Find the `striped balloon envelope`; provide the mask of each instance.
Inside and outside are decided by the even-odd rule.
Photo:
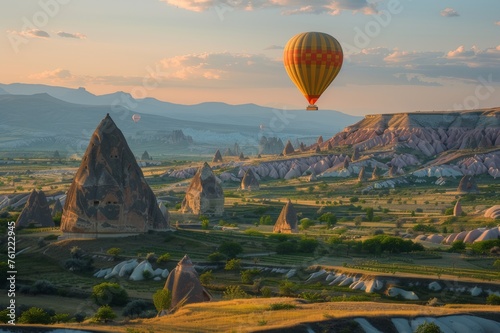
[[[306,110],[317,110],[316,102],[322,94],[328,87],[338,74],[342,66],[343,60],[343,52],[340,43],[333,37],[325,33],[317,32],[306,32],[293,36],[285,46],[283,58],[284,66],[290,78],[293,82],[306,98],[310,104]]]

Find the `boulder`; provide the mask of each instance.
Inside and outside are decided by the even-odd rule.
[[[122,234],[131,234],[144,233],[150,230],[164,230],[169,228],[168,222],[158,207],[156,197],[146,181],[140,168],[122,133],[108,114],[97,127],[92,136],[79,168],[68,191],[61,220],[61,230],[65,238],[81,235],[94,238]]]
[[[203,166],[198,171],[193,178],[187,190],[185,197],[182,202],[180,211],[183,213],[190,213],[198,215],[202,214],[210,216],[221,216],[224,211],[224,196],[222,188],[212,171],[211,167],[205,162]]]
[[[273,231],[275,233],[298,233],[298,221],[297,214],[290,200],[289,199],[287,203],[283,208],[274,226]]]
[[[28,227],[31,225],[38,227],[53,227],[55,226],[49,206],[47,200],[43,191],[38,191],[33,189],[24,207],[15,224],[15,228],[22,227]]]

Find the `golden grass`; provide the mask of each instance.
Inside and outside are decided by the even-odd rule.
[[[435,307],[407,304],[363,302],[343,302],[304,304],[300,300],[291,298],[271,298],[267,299],[246,299],[187,305],[176,313],[167,316],[145,320],[134,320],[119,326],[99,326],[100,330],[104,328],[109,332],[124,332],[134,330],[138,332],[147,332],[151,330],[156,333],[167,332],[253,332],[264,329],[283,328],[291,327],[304,323],[311,323],[334,319],[360,317],[398,317],[439,316],[464,313],[470,314],[492,312],[500,313],[500,306],[472,305],[456,305],[440,307]],[[269,306],[276,303],[287,303],[295,305],[296,309],[271,311]],[[85,325],[86,329],[94,326]]]

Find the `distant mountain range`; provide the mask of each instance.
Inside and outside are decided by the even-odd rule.
[[[253,104],[233,105],[213,102],[194,105],[183,105],[164,102],[153,98],[135,99],[129,94],[121,92],[98,96],[90,93],[83,88],[75,89],[43,85],[25,84],[0,84],[0,115],[2,119],[0,126],[0,151],[20,150],[31,151],[58,151],[81,154],[86,147],[91,134],[102,118],[109,113],[124,134],[135,153],[140,155],[145,149],[154,154],[167,154],[173,152],[191,154],[202,154],[211,153],[216,148],[230,147],[237,142],[248,155],[257,151],[258,140],[263,136],[312,142],[319,136],[329,137],[340,131],[345,127],[359,121],[361,117],[350,116],[337,111],[324,111],[308,112],[301,110],[278,110]],[[141,118],[137,123],[131,119],[134,114],[140,114]]]

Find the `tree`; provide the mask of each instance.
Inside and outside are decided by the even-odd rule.
[[[319,243],[316,239],[310,238],[303,238],[298,242],[297,251],[303,253],[313,253],[319,245]]]
[[[277,254],[291,254],[296,252],[297,250],[297,242],[293,241],[285,241],[287,242],[282,242],[277,244],[275,250]]]
[[[314,222],[308,218],[304,218],[300,220],[300,227],[302,230],[306,230],[313,226],[314,226]]]
[[[228,286],[224,292],[223,293],[223,298],[228,300],[235,299],[247,298],[250,296],[238,285],[234,285],[232,286]]]
[[[330,228],[335,224],[337,223],[337,219],[336,215],[330,212],[327,212],[323,214],[317,219],[321,222],[325,222],[328,228]]]
[[[128,301],[128,295],[125,289],[116,283],[103,282],[103,283],[94,286],[91,296],[95,303],[99,305],[115,305],[120,306],[125,305]]]
[[[171,291],[167,289],[158,289],[153,296],[153,302],[157,311],[159,316],[163,311],[168,311],[171,305],[172,297]]]
[[[270,215],[264,215],[260,217],[259,224],[262,225],[272,225],[273,223]]]
[[[457,240],[452,243],[450,250],[452,252],[460,252],[466,249],[466,244],[461,240]]]
[[[49,324],[51,323],[51,319],[49,314],[42,309],[36,307],[32,307],[22,313],[18,320],[19,323],[24,324]]]
[[[290,281],[286,280],[285,280],[280,283],[279,291],[280,289],[280,295],[285,296],[294,296],[298,288],[298,286],[294,283]]]
[[[232,241],[225,241],[220,245],[219,250],[219,252],[225,255],[230,259],[235,258],[235,257],[243,252],[243,248],[242,247],[239,243]]]
[[[226,259],[226,256],[222,254],[219,252],[214,252],[207,257],[209,261],[214,262],[216,262],[221,261]]]
[[[245,270],[241,271],[241,279],[242,283],[248,284],[252,284],[254,280],[254,277],[258,275],[260,271],[257,269],[248,269],[250,270]]]
[[[432,322],[424,322],[418,326],[415,332],[416,333],[442,333],[442,331],[438,325]]]
[[[365,209],[367,221],[373,221],[374,217],[374,211],[372,207],[369,207],[365,208]]]
[[[486,300],[486,304],[493,305],[500,305],[500,296],[493,294],[492,294],[488,296]]]
[[[168,262],[170,260],[171,256],[169,253],[164,253],[166,254],[163,254],[158,257],[156,262],[159,264]]]
[[[112,309],[109,305],[105,305],[100,307],[97,311],[94,316],[94,319],[99,322],[105,322],[105,323],[116,318],[116,315]]]
[[[199,276],[199,279],[202,285],[208,285],[213,281],[214,277],[212,271],[213,270],[210,270],[203,273]]]
[[[230,259],[226,264],[224,269],[229,271],[234,270],[236,271],[241,269],[241,260],[239,259]]]

